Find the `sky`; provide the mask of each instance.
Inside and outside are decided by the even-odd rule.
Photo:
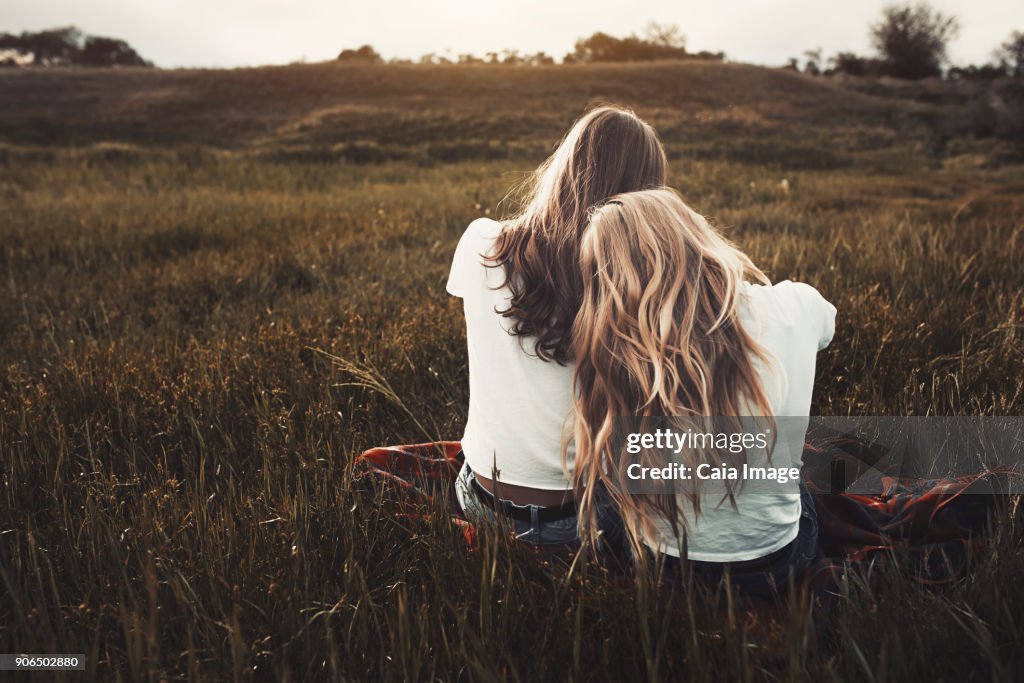
[[[642,32],[649,22],[679,25],[691,51],[725,51],[728,60],[778,66],[810,49],[822,48],[826,56],[842,51],[870,54],[868,27],[891,0],[529,0],[163,0],[0,0],[0,33],[74,25],[90,34],[126,39],[143,57],[162,67],[233,67],[333,59],[342,48],[370,44],[386,58],[417,58],[426,53],[454,56],[468,52],[480,55],[510,48],[529,53],[544,51],[558,59],[571,50],[576,39],[600,31],[619,36]],[[953,64],[983,64],[1014,29],[1024,31],[1024,0],[931,0],[932,7],[959,16],[963,30],[949,48]]]

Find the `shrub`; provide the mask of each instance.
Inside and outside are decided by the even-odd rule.
[[[348,62],[357,62],[377,64],[384,61],[378,52],[370,45],[364,45],[354,50],[350,49],[343,49],[337,57],[337,61]]]
[[[885,63],[881,60],[859,56],[851,52],[840,52],[830,59],[833,67],[826,72],[826,74],[841,73],[853,76],[880,76],[886,73]]]
[[[1005,75],[1006,69],[1000,65],[986,64],[981,66],[971,65],[964,67],[952,67],[947,74],[950,79],[966,79],[991,80]]]

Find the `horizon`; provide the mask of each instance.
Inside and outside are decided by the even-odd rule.
[[[384,0],[370,7],[313,0],[299,0],[286,7],[268,0],[227,0],[215,6],[191,0],[144,6],[124,0],[97,0],[87,5],[64,0],[38,5],[32,0],[9,0],[4,31],[19,33],[75,25],[87,34],[124,39],[146,59],[163,68],[192,67],[227,68],[333,60],[342,49],[370,45],[386,59],[413,59],[430,53],[454,59],[465,52],[479,56],[511,49],[524,53],[544,52],[558,60],[572,50],[576,41],[600,31],[618,37],[642,33],[649,22],[677,25],[685,37],[688,51],[723,51],[728,61],[780,67],[794,56],[804,62],[804,51],[820,48],[825,59],[841,51],[870,55],[869,27],[891,1],[883,0],[841,5],[804,0],[778,0],[755,3],[733,0],[644,1],[642,11],[607,0],[552,2],[529,0],[514,3],[503,0],[484,5],[468,0],[446,0],[427,5],[410,0]],[[1024,4],[1007,0],[979,0],[971,5],[953,0],[930,2],[936,10],[959,17],[962,31],[949,45],[951,65],[984,64],[1013,30],[1024,30]]]

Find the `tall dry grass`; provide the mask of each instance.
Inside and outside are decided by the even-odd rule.
[[[808,614],[794,604],[784,656],[749,641],[731,597],[694,588],[659,594],[649,582],[615,579],[583,563],[571,576],[551,576],[500,538],[485,534],[481,553],[468,558],[458,532],[440,514],[430,523],[395,515],[399,503],[370,484],[353,481],[352,456],[368,446],[459,435],[468,395],[461,307],[443,293],[449,259],[463,227],[480,213],[501,214],[503,193],[553,145],[565,121],[532,102],[566,110],[624,93],[659,126],[672,155],[672,179],[696,207],[713,217],[774,278],[810,281],[840,308],[836,340],[819,359],[816,413],[888,415],[1021,414],[1024,214],[1020,166],[996,159],[995,142],[963,140],[975,156],[936,154],[926,124],[875,99],[831,122],[814,117],[843,95],[789,80],[773,101],[727,109],[735,66],[723,71],[689,74],[708,94],[692,98],[706,119],[665,98],[659,66],[630,87],[599,88],[603,72],[556,70],[539,95],[531,76],[514,75],[507,109],[459,114],[456,82],[411,114],[387,99],[387,77],[354,109],[320,115],[269,139],[229,138],[216,147],[153,119],[165,137],[135,139],[117,122],[65,123],[65,138],[17,138],[32,122],[0,108],[0,128],[8,138],[0,159],[0,652],[86,652],[89,679],[459,679],[488,680],[681,679],[1012,679],[1022,674],[1024,592],[1016,579],[1024,570],[1019,513],[1007,510],[963,583],[941,590],[922,588],[896,567],[872,578],[852,574],[833,615]],[[301,87],[272,70],[263,87],[286,96]],[[173,78],[213,84],[231,75],[188,73]],[[316,107],[304,105],[281,119],[305,120]],[[805,100],[818,103],[807,115],[788,111]],[[356,147],[379,156],[346,157]],[[441,70],[437,83],[464,72]],[[392,91],[421,86],[395,80]]]

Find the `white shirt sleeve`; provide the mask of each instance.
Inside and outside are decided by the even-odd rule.
[[[479,242],[475,237],[475,222],[470,224],[459,240],[453,258],[446,286],[447,293],[460,298],[464,298],[467,290],[469,274],[475,264],[469,260],[473,257],[474,245]]]
[[[825,299],[813,286],[803,283],[792,283],[798,288],[807,324],[817,337],[817,350],[821,351],[829,345],[834,337],[837,311],[834,305]]]
[[[465,292],[465,267],[464,263],[465,259],[466,243],[466,233],[464,233],[457,246],[454,254],[449,274],[446,284],[446,291],[450,294],[457,297],[464,298]]]
[[[819,351],[827,347],[832,341],[834,337],[836,326],[837,309],[834,305],[819,294],[820,301],[824,308],[824,321],[822,333],[818,347]]]
[[[488,267],[484,259],[484,252],[489,250],[501,225],[490,219],[480,218],[470,224],[460,239],[455,251],[446,286],[447,293],[463,299],[487,284]]]

